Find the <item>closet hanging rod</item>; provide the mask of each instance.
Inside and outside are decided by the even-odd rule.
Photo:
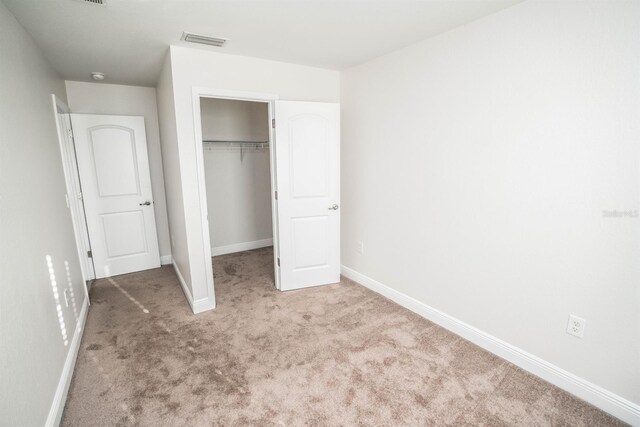
[[[270,142],[268,141],[242,141],[222,140],[203,140],[203,143],[208,144],[237,144],[250,145],[263,144],[267,144]]]
[[[269,149],[269,141],[241,141],[219,140],[203,140],[203,149],[208,151],[212,150],[225,149],[234,149],[240,151],[240,159],[242,163],[244,157],[244,153],[246,149],[246,151]]]

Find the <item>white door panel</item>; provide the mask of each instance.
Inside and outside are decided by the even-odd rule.
[[[339,185],[339,105],[324,103],[276,101],[276,142],[275,146],[277,170],[279,250],[281,291],[338,282],[340,278],[340,217],[338,207],[340,202]]]
[[[326,266],[330,261],[328,238],[330,231],[330,218],[326,214],[325,216],[309,217],[298,217],[292,219],[293,233],[293,245],[296,249],[293,267],[295,271]]]
[[[78,167],[83,190],[83,195],[96,275],[99,278],[159,267],[160,263],[148,161],[145,130],[143,117],[72,114],[71,117],[78,160]]]
[[[101,215],[103,230],[104,230],[106,251],[108,258],[113,258],[131,255],[146,253],[148,249],[145,236],[144,217],[143,212],[139,211],[133,211],[129,212],[120,212],[104,214]]]
[[[140,190],[137,167],[137,161],[135,151],[135,134],[129,129],[124,129],[117,127],[103,127],[92,129],[90,135],[90,152],[92,156],[92,161],[95,168],[96,180],[100,197],[132,195],[139,194]]]

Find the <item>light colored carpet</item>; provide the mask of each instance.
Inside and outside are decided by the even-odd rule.
[[[257,425],[263,426],[332,425],[551,425],[590,426],[623,425],[616,419],[345,278],[339,284],[283,293],[273,289],[272,252],[268,248],[213,258],[218,308],[196,316],[191,313],[171,266],[98,281],[91,290],[91,307],[62,422],[64,426],[104,426],[123,425],[162,426]]]

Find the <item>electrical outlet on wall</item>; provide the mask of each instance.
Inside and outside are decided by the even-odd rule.
[[[364,246],[363,242],[358,242],[357,245],[356,249],[359,254],[364,254]]]
[[[567,333],[583,339],[586,324],[586,320],[582,318],[578,317],[574,315],[570,315],[569,318],[567,328]]]

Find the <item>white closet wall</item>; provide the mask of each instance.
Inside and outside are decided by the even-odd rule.
[[[241,161],[240,149],[217,149],[209,150],[205,144],[204,156],[210,236],[212,255],[216,255],[272,245],[272,222],[271,211],[269,150],[245,150]],[[211,99],[201,99],[203,140],[245,141],[268,141],[269,135],[267,104],[242,101]]]

